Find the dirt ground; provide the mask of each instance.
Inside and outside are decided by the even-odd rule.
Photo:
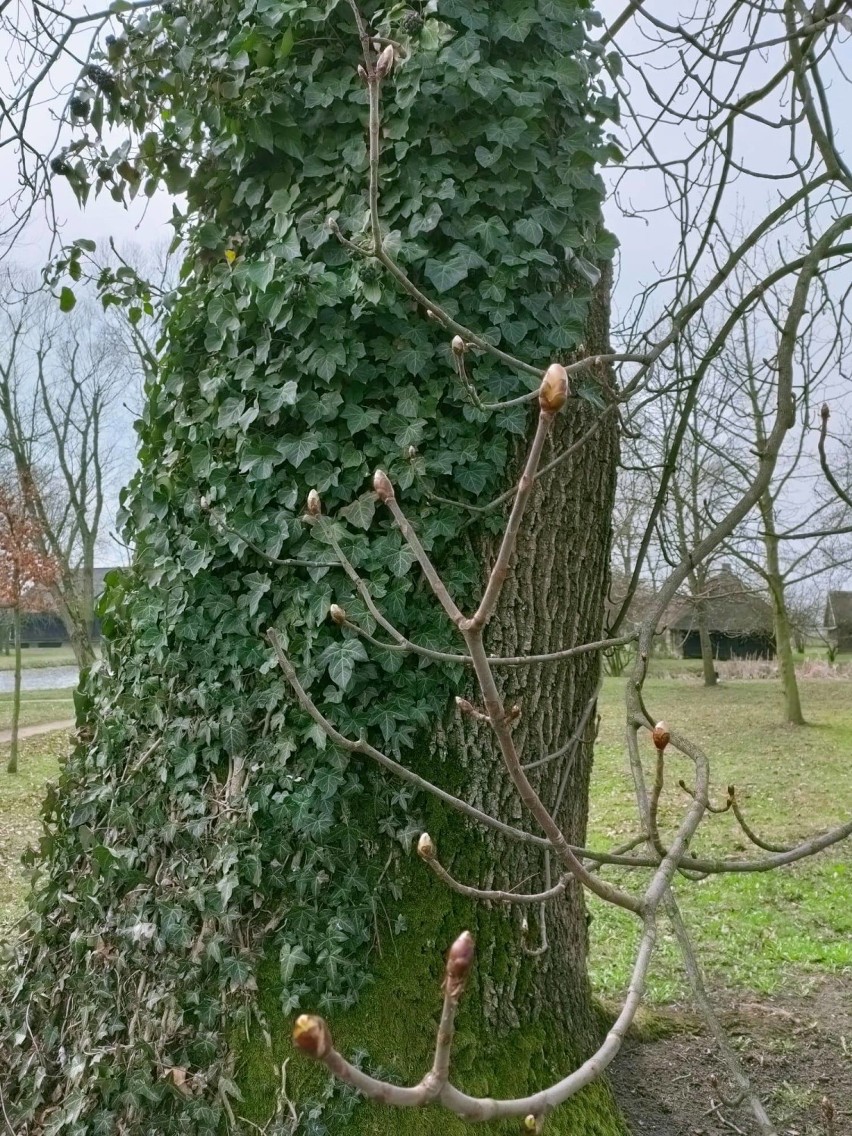
[[[821,980],[797,999],[716,998],[715,1004],[728,1033],[781,1136],[852,1136],[852,976]],[[674,1009],[654,1013],[646,1030],[626,1044],[615,1065],[612,1080],[618,1101],[636,1136],[759,1136],[758,1128],[747,1106],[723,1103],[735,1097],[713,1043],[689,1010]],[[653,1040],[644,1040],[644,1035],[659,1035]]]

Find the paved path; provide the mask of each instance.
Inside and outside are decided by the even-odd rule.
[[[68,719],[20,727],[18,732],[19,740],[47,733],[73,729],[76,721]],[[0,730],[0,745],[11,743],[11,730]]]

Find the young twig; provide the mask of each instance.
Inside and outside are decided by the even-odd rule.
[[[570,877],[565,875],[554,885],[541,892],[525,894],[513,891],[479,889],[459,882],[440,864],[435,847],[428,833],[423,833],[418,843],[417,852],[420,857],[441,881],[457,893],[479,901],[505,904],[528,905],[545,902],[558,897],[564,893]]]

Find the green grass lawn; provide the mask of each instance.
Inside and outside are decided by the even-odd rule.
[[[40,832],[40,809],[47,781],[56,778],[60,759],[67,750],[67,739],[63,733],[53,733],[22,740],[19,758],[19,773],[11,776],[5,772],[5,761],[9,747],[0,745],[0,862],[0,933],[5,932],[20,912],[28,884],[26,871],[21,863],[21,855],[28,846],[37,843]]]
[[[56,648],[45,648],[31,647],[22,649],[22,665],[24,669],[34,669],[61,666],[76,666],[76,660],[72,649],[68,646]],[[0,671],[13,671],[15,664],[14,652],[7,654],[0,654]]]
[[[800,682],[804,711],[811,724],[798,729],[782,725],[781,693],[775,681],[724,682],[714,689],[681,679],[649,679],[644,692],[649,712],[700,743],[710,757],[714,799],[723,804],[728,782],[733,784],[751,827],[770,842],[791,843],[847,820],[852,812],[852,681],[809,680]],[[712,986],[768,992],[798,986],[820,972],[852,972],[852,849],[848,843],[812,859],[771,873],[712,877],[697,884],[680,879],[676,888]],[[630,775],[622,737],[623,681],[607,679],[601,705],[602,721],[594,772],[589,845],[598,848],[622,843],[637,831]],[[617,996],[626,986],[638,935],[634,918],[592,899],[592,970],[595,986],[605,996]],[[748,857],[766,855],[747,843],[731,814],[706,818],[693,845],[694,851]],[[664,926],[648,989],[653,1001],[672,1001],[685,992],[677,949]],[[688,801],[676,781],[691,782],[689,763],[671,753],[661,811],[664,832],[672,832]],[[647,735],[643,749],[649,779],[654,762],[653,748]],[[629,875],[608,869],[606,877],[629,885]]]
[[[74,717],[74,707],[71,689],[48,690],[22,692],[20,722],[21,726],[37,725],[49,722],[66,720]],[[13,694],[0,693],[0,730],[7,730],[11,728],[12,705]]]

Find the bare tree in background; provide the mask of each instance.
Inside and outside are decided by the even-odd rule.
[[[840,503],[822,488],[813,452],[815,402],[835,373],[842,342],[835,341],[835,323],[831,319],[826,343],[821,341],[819,326],[825,322],[818,303],[801,331],[797,349],[796,422],[776,468],[776,474],[758,502],[757,512],[725,543],[725,548],[764,583],[772,600],[777,651],[785,703],[785,718],[790,724],[803,725],[804,719],[795,668],[795,629],[788,594],[811,580],[820,579],[851,562],[852,550],[842,534],[850,519]],[[718,406],[707,425],[703,443],[725,464],[726,476],[732,484],[743,485],[751,478],[764,447],[772,412],[775,362],[761,351],[762,322],[775,327],[783,317],[787,297],[771,311],[766,302],[727,344],[719,363],[729,383],[729,402],[743,413],[731,415],[727,408],[727,444],[720,446],[715,427],[723,412]]]
[[[107,322],[92,309],[61,313],[47,293],[20,288],[8,273],[0,304],[0,411],[3,433],[0,443],[12,461],[26,503],[36,523],[44,551],[59,566],[50,590],[80,666],[88,666],[95,658],[92,640],[95,562],[109,493],[116,491],[113,480],[121,435],[122,402],[133,385],[131,358],[117,341]]]

